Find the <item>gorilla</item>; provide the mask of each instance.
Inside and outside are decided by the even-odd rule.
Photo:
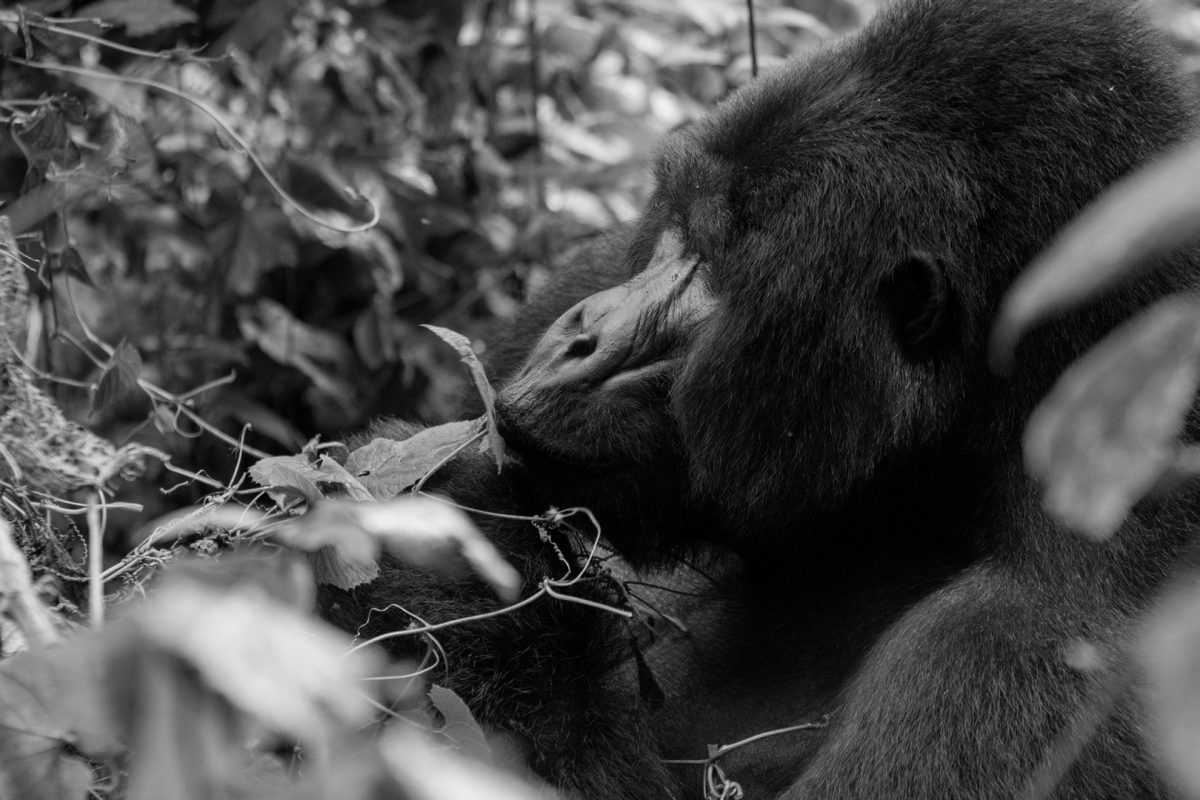
[[[639,219],[592,244],[530,303],[493,364],[503,378],[497,408],[512,454],[501,477],[471,454],[438,476],[436,488],[466,505],[526,515],[579,504],[593,510],[616,550],[636,566],[667,571],[666,590],[689,585],[679,604],[687,634],[652,643],[632,682],[620,667],[630,639],[617,618],[577,604],[540,603],[447,636],[445,650],[457,667],[452,682],[484,722],[518,738],[524,763],[572,797],[670,797],[695,787],[696,774],[658,759],[704,759],[705,745],[826,718],[829,725],[748,746],[744,787],[789,798],[1004,798],[1027,794],[1036,776],[1061,771],[1054,798],[1168,797],[1144,743],[1139,699],[1122,695],[1073,760],[1054,761],[1077,721],[1097,712],[1141,615],[1172,571],[1198,520],[1194,495],[1139,506],[1116,536],[1102,545],[1071,535],[1047,516],[1023,467],[1020,436],[1027,416],[1065,366],[1114,325],[1157,297],[1197,285],[1197,253],[1166,256],[1146,277],[1027,336],[1013,377],[999,378],[987,370],[986,343],[1001,297],[1018,272],[1068,220],[1107,186],[1189,134],[1194,114],[1172,60],[1137,8],[1122,0],[896,0],[861,30],[764,75],[661,143],[651,196]],[[476,611],[488,601],[473,584],[438,585],[391,564],[373,585],[328,600],[331,616],[352,628],[393,601],[434,620]],[[531,579],[560,574],[573,542],[550,531],[550,550],[522,523],[492,518],[484,524]],[[712,564],[713,580],[685,581],[670,559],[681,556]],[[1100,655],[1099,666],[1082,670],[1071,655],[1085,641]],[[408,622],[376,614],[368,632]],[[663,707],[654,709],[647,674],[661,684]],[[580,589],[604,598],[610,590],[598,577]]]

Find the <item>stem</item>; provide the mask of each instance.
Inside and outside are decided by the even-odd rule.
[[[104,622],[104,584],[102,576],[103,570],[103,522],[102,503],[99,493],[93,493],[93,502],[87,512],[88,534],[88,588],[89,616],[93,628],[101,628]]]

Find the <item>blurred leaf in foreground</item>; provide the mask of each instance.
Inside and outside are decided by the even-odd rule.
[[[151,643],[176,655],[199,674],[204,682],[233,704],[273,731],[300,739],[319,738],[333,725],[351,727],[368,723],[372,708],[357,681],[372,672],[372,658],[345,657],[345,635],[288,605],[280,604],[254,585],[241,585],[216,591],[194,580],[177,578],[164,583],[132,619]]]
[[[90,18],[100,18],[115,25],[124,26],[127,34],[132,37],[144,36],[171,27],[195,22],[197,18],[195,12],[168,0],[101,0],[90,4],[79,10],[79,16]]]
[[[463,512],[448,503],[429,497],[405,496],[383,502],[326,501],[276,534],[276,539],[285,545],[314,553],[314,569],[318,581],[347,590],[378,576],[377,556],[380,546],[406,563],[419,568],[458,575],[468,568],[480,575],[505,600],[514,600],[521,585],[519,574],[510,566]]]
[[[1189,242],[1200,229],[1200,142],[1189,144],[1113,186],[1058,235],[1048,248],[1025,270],[1005,297],[992,335],[991,364],[996,372],[1008,372],[1018,338],[1033,324],[1082,301],[1130,274],[1135,267],[1147,263],[1148,258]]]
[[[556,793],[544,786],[536,786],[517,776],[460,755],[454,751],[435,746],[424,736],[402,726],[392,726],[379,747],[390,774],[404,790],[404,796],[420,800],[539,800],[554,800]]]
[[[91,771],[79,755],[101,762],[123,752],[121,737],[111,716],[103,688],[102,642],[94,634],[74,638],[67,647],[29,651],[4,660],[0,665],[0,767],[0,796],[44,800],[56,800],[67,797],[85,797],[92,780]]]
[[[1164,299],[1112,333],[1067,370],[1031,418],[1025,432],[1024,445],[1028,470],[1045,484],[1045,502],[1051,513],[1073,528],[1096,538],[1105,538],[1117,530],[1132,506],[1152,488],[1175,461],[1178,437],[1200,381],[1200,297],[1179,295]]]
[[[1200,799],[1200,695],[1200,584],[1195,575],[1170,593],[1152,619],[1142,640],[1139,654],[1146,677],[1144,690],[1153,726],[1151,740],[1156,746],[1161,759],[1184,796]]]

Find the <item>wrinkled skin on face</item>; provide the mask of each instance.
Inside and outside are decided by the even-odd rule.
[[[508,389],[518,403],[522,393],[536,387],[545,391],[560,386],[576,386],[586,390],[610,387],[617,389],[630,383],[650,380],[659,373],[670,373],[687,353],[690,336],[714,309],[712,293],[698,275],[699,257],[686,255],[678,230],[668,230],[662,235],[648,265],[641,272],[619,286],[598,293],[575,305],[545,333],[526,365]]]
[[[672,425],[664,416],[668,393],[693,347],[695,337],[714,309],[715,300],[701,272],[703,264],[697,256],[686,252],[678,230],[668,230],[660,237],[647,265],[627,282],[591,296],[573,306],[546,331],[525,364],[504,389],[501,402],[511,429],[523,431],[523,440],[529,448],[565,462],[601,466],[653,460],[662,437],[649,430],[642,436],[613,436],[614,429]]]

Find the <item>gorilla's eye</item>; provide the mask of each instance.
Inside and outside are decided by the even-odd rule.
[[[934,256],[921,252],[914,252],[895,267],[882,283],[881,292],[884,307],[890,319],[894,334],[905,355],[915,360],[924,359],[933,354],[947,321],[950,291],[942,266]]]

